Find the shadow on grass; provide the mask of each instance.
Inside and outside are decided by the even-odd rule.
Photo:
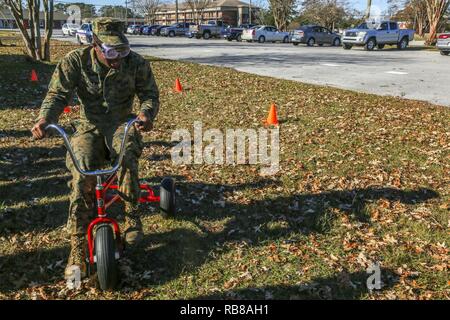
[[[40,62],[30,61],[26,55],[14,54],[10,55],[0,55],[0,83],[0,110],[15,109],[21,109],[38,108],[46,94],[48,84],[55,67],[54,65]],[[37,72],[38,82],[31,82],[31,73],[33,69]]]
[[[65,266],[69,249],[68,247],[60,247],[49,249],[42,249],[34,251],[23,251],[19,253],[11,255],[1,255],[0,258],[0,283],[0,292],[7,293],[17,289],[29,288],[32,284],[36,285],[52,283],[62,280]]]
[[[57,227],[64,224],[67,219],[68,201],[58,200],[61,196],[69,194],[67,183],[69,179],[69,173],[65,166],[65,148],[36,147],[14,147],[0,148],[0,155],[2,171],[0,175],[2,182],[0,186],[0,204],[1,208],[0,223],[0,235],[8,235],[21,232],[39,231]],[[56,201],[48,198],[59,198]]]
[[[328,277],[322,277],[314,278],[310,281],[306,283],[295,285],[278,285],[259,287],[253,287],[241,288],[214,294],[191,297],[194,299],[206,300],[213,299],[248,299],[263,300],[268,298],[273,299],[293,300],[302,299],[306,300],[311,299],[315,300],[320,299],[360,299],[369,292],[367,285],[367,279],[372,275],[363,271],[350,273],[350,272],[343,271]],[[398,277],[392,270],[385,268],[380,268],[381,289],[373,291],[378,293],[393,287],[399,281]]]
[[[364,208],[368,202],[383,198],[408,204],[420,203],[439,195],[430,189],[421,189],[408,191],[389,188],[372,188],[325,192],[317,194],[299,194],[287,197],[275,197],[252,201],[246,204],[227,202],[223,205],[219,205],[222,193],[259,189],[273,185],[276,181],[265,179],[250,183],[231,185],[192,183],[185,181],[179,176],[178,190],[185,196],[177,201],[180,209],[175,220],[188,221],[203,231],[199,233],[189,229],[176,228],[167,232],[148,232],[141,243],[126,250],[125,255],[132,263],[132,272],[137,275],[149,270],[153,271],[151,279],[142,279],[138,282],[125,276],[117,291],[129,292],[129,287],[137,289],[149,286],[161,285],[177,278],[184,273],[193,272],[206,263],[214,259],[214,253],[220,247],[219,255],[228,252],[226,244],[245,241],[248,246],[258,246],[269,240],[283,240],[288,241],[292,233],[313,234],[326,233],[333,224],[337,216],[330,213],[330,208],[340,208],[350,219],[370,223]],[[57,248],[49,250],[38,250],[3,256],[0,261],[2,276],[1,290],[6,292],[28,287],[29,281],[19,281],[21,277],[38,282],[62,280],[69,248]],[[338,274],[324,279],[315,279],[303,290],[305,286],[280,286],[240,289],[229,296],[225,293],[217,295],[194,297],[192,298],[220,298],[237,296],[245,298],[260,298],[263,291],[271,291],[274,298],[287,298],[297,295],[301,298],[328,298],[328,293],[334,298],[358,298],[364,291],[366,275],[362,272],[353,274]],[[52,277],[41,275],[42,259],[51,263],[64,259],[58,273],[52,273]],[[208,223],[226,218],[230,218],[221,230],[213,230],[207,227]],[[188,195],[202,192],[205,200],[200,204],[192,204]],[[269,223],[283,221],[283,227],[268,228]],[[345,280],[351,288],[344,288],[339,283]],[[306,204],[310,207],[315,208],[313,212],[303,210]],[[388,277],[393,273],[387,269],[381,272]],[[158,183],[162,177],[155,177],[148,180]],[[390,286],[393,282],[391,278],[384,281]],[[57,224],[65,222],[62,218]],[[17,272],[8,271],[18,268]]]
[[[262,180],[251,184],[227,185],[194,184],[187,182],[180,182],[178,189],[187,196],[188,192],[194,190],[209,190],[205,197],[209,205],[192,205],[188,199],[181,199],[178,204],[181,210],[176,219],[190,222],[202,230],[201,234],[188,229],[181,228],[162,233],[158,232],[148,234],[140,244],[128,251],[128,257],[135,263],[132,270],[139,273],[154,269],[153,280],[142,280],[140,286],[151,286],[163,284],[177,278],[184,273],[194,272],[204,264],[214,259],[212,253],[220,247],[220,256],[229,250],[225,244],[245,242],[249,247],[258,246],[272,240],[288,240],[295,234],[316,234],[327,233],[337,217],[331,213],[330,208],[338,208],[351,219],[365,223],[370,223],[370,219],[365,211],[365,205],[371,201],[383,198],[407,204],[419,203],[439,196],[436,192],[428,189],[421,189],[408,191],[389,188],[373,188],[326,192],[317,194],[300,194],[289,197],[275,197],[269,200],[254,201],[244,205],[226,201],[225,207],[214,205],[215,201],[219,201],[219,194],[233,190],[243,190],[251,188],[262,188],[275,182],[268,180]],[[226,218],[230,218],[223,229],[219,231],[206,228],[209,222],[217,221]],[[313,213],[301,208],[306,204],[318,203]],[[282,221],[284,226],[268,228],[269,223]],[[341,297],[352,298],[358,296],[357,292]],[[298,208],[292,203],[299,202]],[[333,281],[333,277],[324,281]],[[129,287],[126,278],[124,284]],[[280,294],[280,298],[287,296]],[[358,278],[356,273],[353,277]]]

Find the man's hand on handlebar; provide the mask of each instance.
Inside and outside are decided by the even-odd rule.
[[[152,130],[153,126],[153,123],[151,118],[147,116],[144,112],[140,112],[138,116],[137,117],[139,121],[135,123],[135,125],[138,130],[146,132]]]
[[[46,120],[42,118],[33,126],[31,130],[32,134],[35,139],[42,139],[47,136],[46,135],[45,128],[48,124]]]

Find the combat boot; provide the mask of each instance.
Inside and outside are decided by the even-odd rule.
[[[142,224],[140,219],[137,215],[133,214],[126,214],[125,219],[125,226],[124,239],[126,244],[131,246],[134,245],[139,242],[143,239],[143,231]]]
[[[73,279],[73,267],[76,266],[80,269],[80,280],[86,277],[87,273],[87,268],[85,250],[85,240],[84,235],[71,235],[71,250],[68,261],[65,271],[65,279]]]

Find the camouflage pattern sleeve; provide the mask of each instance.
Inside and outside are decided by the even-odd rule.
[[[138,68],[135,85],[136,87],[136,93],[141,103],[141,111],[145,112],[154,120],[159,110],[159,91],[152,71],[150,65],[148,61],[142,58],[142,64],[139,65]]]
[[[62,59],[58,64],[52,76],[49,86],[47,94],[41,106],[41,107],[38,119],[44,118],[48,122],[53,123],[57,123],[60,115],[69,102],[78,82],[80,75],[80,68],[77,62],[78,60],[75,52],[71,52]]]

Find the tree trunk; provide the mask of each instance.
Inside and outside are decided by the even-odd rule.
[[[42,60],[42,50],[40,28],[40,19],[39,15],[40,5],[40,0],[35,0],[33,1],[34,5],[33,9],[34,21],[35,41],[36,56],[39,61]]]
[[[34,55],[34,59],[38,59],[38,56],[36,50],[36,45],[35,34],[34,27],[35,29],[34,16],[33,12],[34,10],[33,0],[28,0],[28,26],[30,30],[30,39],[32,46],[33,51],[34,49],[33,57]]]
[[[46,61],[50,61],[50,40],[52,35],[53,25],[53,0],[43,0],[44,7],[45,27],[44,49],[44,54],[43,59]]]
[[[423,37],[424,35],[424,30],[423,21],[420,19],[418,19],[417,22],[417,32],[420,37]]]
[[[450,3],[449,0],[430,0],[426,2],[427,8],[427,12],[430,30],[426,43],[429,45],[434,45],[436,42],[438,28],[443,18],[444,14],[448,8]]]
[[[24,25],[24,20],[22,2],[20,1],[15,2],[11,0],[5,1],[13,16],[17,26],[19,29],[23,40],[25,45],[26,51],[29,57],[36,61],[35,49],[34,48],[34,44]]]

